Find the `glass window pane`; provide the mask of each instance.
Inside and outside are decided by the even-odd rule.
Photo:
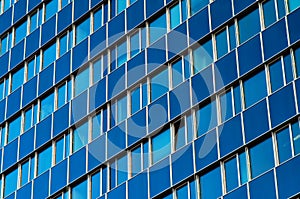
[[[190,2],[191,12],[192,16],[194,14],[201,9],[206,6],[209,2],[209,0],[191,0]]]
[[[86,180],[84,181],[72,188],[72,198],[77,199],[84,199],[88,198],[87,191],[87,182]]]
[[[139,110],[140,108],[140,87],[139,87],[135,89],[131,92],[131,114],[133,114]]]
[[[300,75],[300,48],[297,48],[294,52],[295,61],[296,67],[296,76],[299,77]]]
[[[95,83],[101,79],[102,77],[102,59],[98,59],[100,60],[96,60],[93,64],[93,83]]]
[[[197,182],[198,181],[194,180],[189,184],[190,186],[190,199],[199,199],[197,184]]]
[[[238,114],[240,111],[241,113],[241,110],[242,106],[241,101],[240,86],[239,85],[233,88],[234,102],[235,114]]]
[[[291,60],[291,57],[289,53],[288,55],[284,56],[283,61],[284,59],[284,66],[285,74],[286,82],[288,83],[292,81],[294,77],[293,76],[293,68]]]
[[[88,67],[76,75],[75,80],[75,96],[77,96],[82,92],[88,88],[89,84],[89,67]]]
[[[66,83],[63,84],[63,85],[58,88],[57,97],[57,108],[59,108],[65,104],[66,102]]]
[[[124,64],[127,60],[127,42],[125,42],[121,43],[121,44],[117,46],[117,66],[119,67]]]
[[[173,88],[180,84],[183,80],[182,64],[182,60],[180,58],[180,60],[175,62],[175,63],[172,64],[172,83]]]
[[[293,123],[292,126],[292,132],[294,147],[294,151],[295,155],[299,154],[300,152],[300,132],[299,123],[297,122],[295,123]]]
[[[251,170],[252,178],[254,178],[266,171],[274,167],[274,156],[272,143],[272,139],[270,138],[263,142],[253,147],[249,150]]]
[[[148,142],[145,142],[143,145],[143,154],[142,152],[143,158],[143,169],[144,169],[148,168],[149,164],[149,156],[150,158],[149,153],[149,146]]]
[[[16,72],[12,74],[11,92],[12,92],[22,85],[24,81],[24,67],[21,68]]]
[[[213,55],[212,44],[211,40],[208,41],[199,47],[197,49],[193,50],[193,61],[194,67],[193,65],[194,73],[194,74],[198,72],[207,66],[212,63],[213,59]]]
[[[76,26],[76,44],[80,43],[83,40],[90,35],[90,18],[85,19],[83,22],[82,22]]]
[[[232,101],[232,97],[231,90],[228,91],[224,94],[221,95],[220,98],[221,117],[222,121],[223,122],[227,120],[233,116]]]
[[[164,94],[169,90],[169,85],[168,70],[166,69],[164,70],[155,76],[151,79],[151,101],[153,101]]]
[[[153,164],[157,162],[165,157],[170,154],[171,150],[170,137],[170,129],[168,129],[164,131],[152,138],[152,160]]]
[[[200,177],[200,189],[201,199],[208,199],[217,198],[222,195],[222,191],[221,176],[220,168],[219,167],[207,173]]]
[[[7,196],[17,189],[18,175],[18,169],[16,169],[6,175],[5,178],[4,192],[4,196]]]
[[[117,101],[117,123],[119,123],[125,119],[127,118],[127,96],[126,96],[121,99]]]
[[[150,28],[149,32],[150,36],[150,44],[151,44],[155,41],[161,37],[167,32],[166,20],[166,16],[167,15],[163,14],[155,20],[149,24],[149,28]]]
[[[184,57],[184,61],[183,59],[184,63],[184,76],[185,80],[189,78],[190,77],[192,72],[191,69],[190,61],[189,57],[190,58],[189,54],[185,56]]]
[[[99,197],[100,195],[100,172],[96,172],[96,173],[92,175],[91,180],[91,199],[95,199]]]
[[[44,172],[50,168],[51,167],[52,153],[52,148],[50,145],[49,147],[45,149],[41,152],[38,155],[38,175]]]
[[[264,2],[263,1],[262,8],[263,6],[263,11],[264,21],[265,27],[267,27],[276,21],[275,4],[274,0],[269,0]]]
[[[127,159],[127,155],[123,156],[125,157],[120,158],[117,162],[118,166],[117,164],[117,183],[118,185],[122,183],[127,180],[128,176],[128,170]]]
[[[112,164],[111,162],[109,169],[110,169],[109,172],[110,170],[110,175],[109,180],[110,180],[109,184],[110,182],[110,187],[111,189],[115,187],[116,185],[116,164],[114,161]]]
[[[143,83],[145,84],[142,84],[142,107],[145,107],[148,103],[148,90],[147,83]]]
[[[130,37],[130,57],[132,57],[137,54],[140,50],[140,45],[139,32],[136,33]]]
[[[56,0],[52,0],[50,1],[46,4],[45,11],[45,21],[47,20],[57,12],[58,8],[58,1]]]
[[[16,44],[20,41],[26,36],[27,32],[27,21],[24,22],[15,29],[15,44]]]
[[[44,50],[43,57],[43,68],[45,68],[51,64],[51,63],[55,61],[56,57],[56,43],[52,44],[51,46]]]
[[[94,24],[93,22],[94,27],[94,31],[98,29],[102,26],[102,8],[98,9],[98,10],[94,12]]]
[[[267,95],[267,89],[265,75],[265,70],[261,71],[257,74],[250,78],[245,81],[244,82],[244,90],[245,104],[246,108],[250,106],[263,98]]]
[[[278,89],[284,85],[283,78],[283,74],[281,60],[279,60],[269,66],[270,78],[270,80],[272,92],[276,91]]]
[[[230,46],[230,50],[233,50],[236,46],[236,33],[235,24],[233,24],[229,26],[229,32]]]
[[[179,189],[176,190],[176,199],[187,199],[188,197],[188,189],[187,185],[183,185],[185,186],[179,188]]]
[[[28,182],[29,182],[29,161],[27,161],[21,165],[21,186],[22,186]]]
[[[126,0],[116,0],[117,2],[117,14],[121,13],[126,7]]]
[[[217,121],[216,106],[216,102],[214,101],[210,103],[199,109],[196,113],[196,117],[197,121],[196,126],[197,135],[198,137],[202,135],[208,131],[213,128],[217,125]]]
[[[42,120],[52,113],[54,110],[54,93],[52,93],[45,98],[41,100],[40,109],[40,120]]]
[[[291,147],[290,139],[289,128],[285,128],[276,134],[278,148],[278,152],[279,162],[281,163],[285,161],[290,158],[291,158],[292,154]]]
[[[0,84],[0,99],[1,101],[4,97],[4,92],[5,88],[4,85],[4,81],[1,81]]]
[[[257,9],[253,11],[239,20],[238,19],[239,33],[239,39],[240,43],[242,43],[250,38],[260,31],[260,24],[259,13],[258,9]]]
[[[75,152],[82,147],[88,143],[88,124],[87,122],[83,124],[75,129],[74,128],[73,135],[73,153]]]
[[[31,79],[34,75],[35,77],[35,59],[32,60],[27,63],[27,80]]]
[[[59,45],[60,43],[59,49],[60,47],[59,51],[60,49],[60,56],[62,56],[66,51],[67,53],[67,43],[68,45],[67,36],[69,34],[66,34],[62,36],[59,40]]]
[[[107,181],[108,183],[107,176],[107,168],[105,167],[103,168],[102,169],[102,184],[101,182],[102,186],[102,194],[107,192]]]
[[[5,53],[7,50],[7,45],[8,39],[7,41],[7,36],[6,36],[2,38],[1,39],[1,55]]]
[[[179,121],[174,124],[175,144],[175,150],[179,149],[180,148],[185,145],[185,127],[184,120],[181,120]]]
[[[188,11],[187,8],[187,1],[185,0],[181,0],[181,4],[182,14],[182,21],[185,21],[187,18]]]
[[[192,115],[188,115],[186,118],[187,134],[187,142],[189,142],[193,140],[194,138],[193,123]]]
[[[32,108],[30,107],[29,109],[25,111],[24,118],[24,131],[27,131],[30,127],[31,129],[32,123]]]
[[[64,158],[64,137],[60,138],[60,139],[56,141],[55,146],[55,162],[57,163],[63,160]]]
[[[288,0],[288,7],[290,12],[294,11],[296,9],[300,6],[300,1],[298,0]]]
[[[247,167],[248,163],[247,165],[246,153],[244,152],[245,153],[241,153],[239,156],[239,162],[240,176],[240,180],[241,184],[243,184],[247,182],[249,178],[248,176],[248,172],[247,168],[249,167]]]
[[[226,27],[225,29],[221,31],[221,32],[216,35],[216,43],[217,53],[217,57],[219,58],[226,54],[228,51],[227,33]]]
[[[94,139],[99,136],[102,132],[102,127],[101,129],[102,123],[101,124],[102,120],[102,117],[101,112],[99,113],[92,118],[92,139]]]
[[[173,29],[180,24],[180,8],[179,3],[177,4],[171,8],[170,9],[170,28]]]
[[[132,176],[133,176],[138,173],[142,170],[142,160],[141,151],[141,147],[139,147],[135,149],[131,152],[131,157]]]
[[[224,167],[225,167],[226,183],[226,191],[228,192],[232,190],[238,186],[238,173],[237,162],[236,157],[233,158],[229,160],[230,161],[225,162]]]
[[[277,0],[277,4],[278,14],[279,19],[283,17],[284,17],[286,12],[285,11],[285,0]]]
[[[21,129],[21,117],[19,116],[8,124],[8,139],[7,143],[8,143],[13,140],[18,136],[20,135]]]

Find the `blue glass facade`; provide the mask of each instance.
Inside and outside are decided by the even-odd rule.
[[[300,132],[299,114],[300,94],[300,4],[298,0],[130,0],[0,0],[0,198],[10,199],[31,198],[77,199],[154,198],[178,199],[251,198],[286,198],[299,196]]]

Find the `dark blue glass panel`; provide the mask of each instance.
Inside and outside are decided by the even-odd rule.
[[[5,109],[6,106],[6,99],[2,99],[4,100],[0,101],[0,122],[3,122],[4,121],[5,113],[4,115],[5,112],[6,107]]]
[[[145,73],[145,51],[142,51],[142,52],[138,54],[127,62],[127,76],[128,86],[129,86],[135,83],[135,82],[143,77],[144,77]]]
[[[45,198],[49,195],[48,186],[49,188],[49,171],[45,172],[45,173],[34,180],[33,197],[34,199]],[[48,188],[45,188],[46,187]]]
[[[77,199],[89,198],[87,197],[88,195],[88,187],[87,180],[86,180],[84,181],[83,181],[76,185],[72,188],[72,198],[76,199],[79,198]]]
[[[73,124],[81,119],[85,116],[86,116],[87,112],[87,91],[84,92],[75,98],[73,100],[71,106],[71,124]]]
[[[209,33],[209,29],[208,10],[206,7],[205,9],[193,16],[189,19],[189,31],[190,41],[189,43],[191,44],[197,41],[208,33]],[[200,27],[202,28],[197,28]]]
[[[68,52],[65,54],[56,61],[55,76],[55,83],[57,83],[67,76],[70,72],[70,56],[71,52]]]
[[[217,102],[213,101],[200,108],[196,112],[196,121],[197,119],[196,128],[197,136],[201,136],[202,135],[208,131],[213,128],[217,125],[217,116],[216,103]]]
[[[193,105],[194,105],[201,101],[212,94],[214,90],[213,84],[213,80],[212,67],[208,67],[196,75],[192,77],[192,101]]]
[[[177,54],[183,50],[187,47],[187,36],[186,38],[187,32],[186,23],[184,22],[179,26],[169,33],[168,33],[167,37],[168,49],[168,58],[170,59]]]
[[[238,13],[243,10],[250,5],[256,1],[254,0],[234,0],[235,15],[237,13]]]
[[[7,107],[6,118],[8,118],[19,110],[21,103],[20,104],[21,100],[21,88],[18,89],[14,92],[8,96],[7,101]]]
[[[275,4],[274,0],[269,0],[264,2],[263,1],[262,7],[263,11],[264,23],[265,27],[267,27],[276,21],[276,15]]]
[[[291,147],[290,136],[289,132],[289,128],[285,128],[276,134],[277,143],[278,151],[279,162],[281,163],[285,161],[290,158],[291,158],[292,154]]]
[[[192,146],[191,144],[181,149],[175,153],[171,155],[172,167],[172,180],[173,184],[176,184],[186,178],[192,174],[193,174],[194,169],[193,168],[193,157]]]
[[[229,160],[224,163],[226,185],[226,191],[229,192],[235,188],[238,187],[239,183],[238,179],[238,166],[236,156],[235,157]]]
[[[82,175],[86,172],[86,161],[82,161],[82,160],[86,160],[86,151],[85,147],[70,156],[69,161],[69,182],[73,182],[76,179]]]
[[[220,142],[220,153],[221,157],[226,155],[236,149],[243,145],[242,129],[241,124],[241,119],[240,115],[239,115],[228,121],[224,124],[219,127],[219,131],[220,137],[219,136]]]
[[[167,25],[166,18],[166,14],[164,14],[160,16],[153,21],[149,23],[149,43],[151,44],[153,43],[164,35],[167,31]]]
[[[31,191],[32,187],[32,183],[29,183],[19,189],[16,194],[16,199],[31,198],[31,193],[32,195]]]
[[[259,103],[244,112],[244,121],[245,137],[245,141],[248,142],[257,137],[268,130],[269,128],[268,122],[268,118],[267,105],[265,100],[264,100]]]
[[[189,81],[187,81],[185,82],[170,92],[170,116],[172,120],[174,118],[186,110],[190,107],[190,98],[189,85]]]
[[[110,158],[114,155],[123,150],[126,146],[125,128],[125,124],[124,122],[110,130],[107,134],[107,157]]]
[[[160,39],[148,48],[147,53],[147,72],[149,73],[151,72],[158,67],[162,65],[166,60],[166,48],[165,37],[164,37]]]
[[[280,90],[274,94],[270,96],[269,101],[270,105],[270,109],[271,121],[272,127],[274,127],[296,114],[294,98],[293,93],[293,88],[291,84],[286,87]]]
[[[150,184],[150,197],[152,197],[158,194],[169,187],[170,185],[170,169],[169,160],[167,157],[166,159],[151,167],[149,172]],[[156,183],[159,182],[161,183]]]
[[[93,33],[90,37],[90,45],[91,57],[93,57],[95,56],[105,49],[106,45],[106,26],[104,26],[102,27]]]
[[[211,5],[210,9],[211,9],[212,28],[213,29],[214,29],[222,24],[226,21],[231,18],[232,14],[232,6],[231,1],[223,0],[217,0],[219,1],[214,1]]]
[[[204,168],[205,167],[217,160],[218,156],[217,145],[217,141],[216,132],[214,129],[213,131],[201,137],[195,141],[195,153],[196,165],[196,169],[197,171]]]
[[[15,57],[12,59],[10,59],[10,69],[12,69],[16,67],[20,62],[24,60],[24,40],[22,40],[22,41],[12,48],[11,53],[11,57]]]
[[[107,199],[114,199],[118,198],[119,199],[126,199],[126,184],[121,184],[123,185],[119,186],[115,189],[114,189],[107,194]]]
[[[29,35],[27,36],[26,41],[26,47],[25,52],[26,50],[25,56],[27,57],[29,56],[39,48],[40,38],[40,28],[37,28],[36,30]]]
[[[142,22],[144,18],[144,14],[143,10],[144,6],[144,1],[140,0],[138,0],[137,3],[135,3],[127,9],[127,29],[130,30],[134,28],[140,23]]]
[[[77,69],[87,61],[88,57],[88,39],[83,40],[80,44],[73,48],[72,65],[72,71],[75,71]]]
[[[108,44],[110,45],[124,35],[125,27],[125,13],[123,12],[121,13],[108,23]]]
[[[273,152],[272,139],[270,138],[249,149],[249,153],[251,166],[251,170],[252,178],[254,178],[266,171],[270,169],[274,166],[274,157]]]
[[[228,43],[227,34],[227,30],[226,28],[224,29],[220,32],[215,35],[216,45],[217,57],[219,58],[225,55],[228,51]]]
[[[39,95],[43,93],[50,88],[53,84],[53,75],[54,65],[52,64],[49,66],[40,73],[39,74],[39,86],[38,93]]]
[[[250,182],[249,186],[250,192],[250,197],[253,198],[276,198],[275,184],[274,173],[275,172],[271,171]]]
[[[106,99],[106,78],[104,78],[98,82],[93,86],[89,89],[89,110],[92,111],[96,109],[105,103]]]
[[[14,23],[16,22],[26,14],[26,11],[27,1],[17,1],[14,5]]]
[[[227,120],[233,116],[233,107],[232,94],[231,90],[228,90],[228,91],[220,95],[219,99],[221,115],[221,122],[223,122]]]
[[[300,17],[300,9],[299,9],[294,12],[288,15],[288,22],[289,34],[291,43],[293,43],[300,39],[300,26],[294,25],[297,24]]]
[[[4,151],[3,164],[3,171],[10,167],[11,166],[17,161],[18,147],[18,139],[15,139],[15,140],[4,147]]]
[[[88,149],[88,170],[90,170],[94,168],[99,165],[105,161],[106,147],[106,139],[105,135],[100,137],[99,137],[89,144]]]
[[[38,124],[36,128],[36,148],[37,148],[47,142],[51,137],[51,130],[52,116],[48,117]]]
[[[146,135],[146,110],[145,108],[143,109],[128,119],[128,124],[127,122],[128,128],[127,132],[128,138],[128,147],[142,138]]]
[[[109,74],[108,79],[108,99],[110,99],[118,94],[123,91],[124,91],[125,87],[125,65],[122,66],[111,73]]]
[[[42,36],[41,41],[42,39],[41,45],[43,45],[55,36],[56,30],[56,18],[55,16],[53,17],[49,20],[45,22],[42,26]],[[56,0],[52,0],[54,1]]]
[[[222,88],[237,78],[237,71],[236,56],[235,51],[233,51],[221,59],[216,62],[215,67],[215,76],[216,86],[216,90],[218,90]]]
[[[191,3],[190,7],[191,7],[190,9],[192,10],[190,10],[192,15],[199,11],[200,10],[208,4],[210,2],[207,0],[191,0],[190,5]]]
[[[0,16],[0,25],[1,23],[0,30],[0,31],[1,36],[4,32],[5,31],[9,28],[12,22],[12,8],[9,9]]]
[[[58,13],[57,27],[57,31],[58,33],[65,29],[66,27],[72,23],[72,3],[66,6],[60,11]]]
[[[76,20],[81,16],[88,11],[89,7],[89,1],[74,0],[74,20]]]
[[[168,119],[168,106],[167,95],[164,95],[153,103],[149,105],[148,112],[148,128],[149,132],[151,132],[161,126],[163,126]]]
[[[270,66],[269,64],[269,71],[271,87],[272,92],[276,91],[278,89],[284,85],[283,74],[281,60],[280,58],[279,60],[274,63],[273,62]]]
[[[159,0],[154,3],[152,3],[154,2],[150,0],[146,0],[146,18],[147,18],[157,11],[158,10],[164,6],[164,2],[163,0]]]
[[[128,181],[128,198],[132,199],[136,199],[147,198],[148,196],[147,178],[147,174],[145,173],[141,173]]]
[[[283,61],[284,59],[284,66],[285,74],[286,82],[288,83],[292,81],[294,77],[292,76],[294,75],[293,72],[293,68],[291,59],[291,55],[289,53],[288,55],[284,56]]]
[[[297,138],[300,136],[300,132],[299,123],[297,120],[297,122],[292,124],[292,134],[294,146],[293,149],[294,147],[294,152],[295,154],[299,154],[300,152],[300,139]]]
[[[66,186],[67,182],[67,160],[64,160],[64,161],[60,163],[51,169],[51,189],[50,193],[52,194],[54,193],[65,186]]]
[[[34,128],[31,128],[31,129],[24,133],[20,136],[20,143],[19,154],[19,158],[21,159],[27,155],[31,152],[33,151],[34,147]]]
[[[262,54],[261,47],[260,38],[261,37],[257,36],[253,38],[246,43],[242,45],[238,48],[239,60],[240,71],[240,75],[242,75],[249,71],[258,65],[262,62]]]
[[[57,135],[64,130],[69,126],[69,104],[66,104],[66,105],[62,107],[54,113],[54,120],[53,136],[55,136]]]
[[[243,186],[226,195],[225,194],[224,199],[239,199],[241,198],[246,199],[248,198],[247,191],[247,186],[245,186],[247,185]]]
[[[280,166],[276,169],[277,176],[278,190],[278,194],[279,198],[288,198],[294,195],[300,191],[299,181],[300,177],[300,172],[299,168],[300,162],[300,156],[297,156],[297,157]]]
[[[282,20],[273,25],[267,29],[262,33],[263,38],[264,54],[265,57],[263,58],[266,60],[270,58],[282,50],[287,47],[288,41],[287,43],[286,26],[285,21],[283,18]]]
[[[259,11],[260,10],[256,9],[255,10],[249,13],[245,16],[238,20],[239,34],[239,39],[240,43],[242,43],[249,39],[251,37],[258,33],[261,29],[260,24]]]
[[[3,53],[0,57],[0,63],[2,63],[0,69],[0,76],[2,79],[2,76],[8,72],[9,60],[9,53],[5,53],[4,55]],[[1,55],[1,51],[0,53]]]
[[[222,189],[221,176],[221,172],[220,167],[219,167],[201,176],[200,177],[200,186],[201,194],[200,192],[201,198],[202,199],[204,199],[217,198],[222,195]]]

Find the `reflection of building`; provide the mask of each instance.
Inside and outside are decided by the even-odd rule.
[[[298,0],[270,0],[259,2],[252,0],[216,0],[210,3],[206,0],[107,0],[54,0],[42,2],[34,0],[19,0],[14,3],[9,0],[0,0],[0,116],[1,138],[1,198],[158,198],[223,198],[286,198],[300,194],[299,177],[300,130],[298,120],[300,83],[298,79],[300,68],[299,28],[300,4]]]

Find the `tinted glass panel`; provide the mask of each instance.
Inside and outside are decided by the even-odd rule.
[[[122,44],[118,45],[117,50],[117,66],[119,67],[124,64],[127,60],[127,42],[123,42]]]
[[[8,139],[7,143],[13,140],[19,135],[20,135],[21,129],[21,118],[20,116],[13,120],[14,121],[9,122],[8,129],[8,136],[7,140]]]
[[[140,109],[140,87],[137,88],[131,92],[131,112],[132,114],[136,112]]]
[[[271,85],[272,92],[276,91],[278,89],[283,86],[284,82],[283,81],[283,75],[281,60],[279,60],[269,66],[270,77]]]
[[[239,29],[239,35],[240,43],[242,43],[250,38],[260,31],[260,24],[259,13],[258,8],[242,18],[238,21]]]
[[[127,180],[128,175],[127,170],[128,172],[127,161],[127,156],[125,156],[121,158],[116,162],[118,163],[117,168],[118,168],[117,171],[117,182],[118,180],[117,184],[121,184],[123,182]]]
[[[85,19],[83,22],[82,22],[76,26],[76,44],[80,42],[86,38],[90,33],[90,18]]]
[[[209,41],[208,41],[199,47],[197,49],[193,50],[193,55],[194,73],[196,73],[201,70],[207,66],[212,63],[213,59],[212,43],[210,39]]]
[[[152,101],[156,99],[165,93],[169,90],[168,70],[166,68],[165,70],[161,72],[157,75],[151,79],[151,99]]]
[[[117,123],[119,123],[125,119],[127,118],[127,96],[126,96],[121,99],[117,101]]]
[[[217,34],[216,37],[216,42],[217,54],[218,58],[223,56],[224,55],[228,52],[228,48],[227,37],[227,32],[225,28],[224,30]]]
[[[294,145],[294,150],[295,154],[299,154],[300,152],[300,131],[299,124],[297,121],[296,123],[292,124],[292,133]]]
[[[77,151],[79,149],[88,143],[88,123],[84,123],[84,124],[80,126],[75,129],[74,128],[73,135],[73,152]]]
[[[94,24],[93,22],[94,27],[94,31],[101,27],[102,25],[102,17],[103,19],[102,14],[102,9],[103,8],[99,9],[94,13]]]
[[[27,30],[27,21],[26,21],[24,22],[23,22],[20,26],[16,27],[15,32],[15,44],[16,44],[20,41],[26,36]]]
[[[185,185],[184,186],[176,190],[176,198],[179,199],[184,199],[188,198],[188,187],[189,186]]]
[[[55,61],[56,57],[56,43],[55,43],[49,47],[44,51],[43,58],[43,68],[45,68],[51,64],[51,63]]]
[[[12,79],[11,92],[12,92],[22,85],[22,84],[24,81],[24,67],[21,68],[16,72],[13,74],[12,75]]]
[[[180,7],[178,3],[177,5],[176,5],[171,8],[170,9],[170,28],[172,29],[176,27],[178,24],[179,26],[180,20]]]
[[[220,101],[221,115],[222,121],[225,121],[233,116],[232,98],[231,90],[229,91],[224,94],[220,96]]]
[[[197,125],[196,123],[197,136],[201,136],[202,135],[211,129],[216,126],[217,122],[216,108],[216,104],[215,101],[214,101],[199,109],[196,113]]]
[[[40,120],[42,120],[54,111],[54,93],[51,93],[50,95],[45,98],[41,100],[40,109]]]
[[[89,73],[89,67],[85,69],[76,75],[75,80],[75,96],[76,96],[88,88],[89,84],[89,76],[90,78]]]
[[[170,130],[168,129],[166,130],[152,138],[152,162],[155,163],[170,154],[171,150],[170,137]]]
[[[52,153],[52,148],[51,146],[47,148],[38,154],[38,175],[44,172],[50,168],[51,167]]]
[[[149,24],[150,30],[149,29],[150,37],[150,44],[151,44],[167,32],[166,19],[166,15],[164,14],[158,18],[154,21]]]
[[[93,63],[93,83],[97,82],[98,81],[102,78],[102,59],[100,59],[98,60]]]
[[[58,1],[56,0],[52,0],[46,4],[45,15],[45,20],[47,20],[57,12],[58,8]]]
[[[265,27],[269,27],[268,26],[276,21],[275,4],[274,0],[269,0],[265,2],[261,5],[263,6],[264,20]]]
[[[175,87],[183,81],[182,63],[182,62],[181,58],[180,60],[172,64],[172,80],[173,88]]]
[[[300,1],[296,0],[288,0],[288,7],[290,12],[291,12],[300,6]]]
[[[72,198],[77,199],[83,199],[87,198],[87,181],[84,181],[82,182],[74,187],[73,189],[72,187]]]
[[[99,195],[100,197],[100,172],[95,173],[93,176],[92,174],[91,181],[91,197],[92,199],[96,199]]]
[[[199,10],[205,6],[209,3],[209,0],[191,0],[190,3],[191,10],[191,14],[193,14],[197,12]]]
[[[141,151],[141,147],[139,147],[135,149],[131,152],[131,159],[132,163],[131,161],[132,169],[132,176],[136,174],[141,171],[142,167],[142,160]]]
[[[4,194],[4,196],[7,196],[8,195],[17,189],[18,174],[18,170],[16,168],[15,170],[7,174],[5,177]]]
[[[175,150],[179,149],[180,148],[185,145],[185,127],[184,120],[181,120],[179,121],[174,124],[175,142]]]
[[[277,133],[276,138],[277,138],[278,152],[279,159],[280,163],[285,161],[291,157],[292,155],[290,139],[289,128],[286,128]]]
[[[226,187],[227,193],[238,186],[238,173],[237,162],[236,157],[224,163],[226,178]]]
[[[138,53],[140,48],[140,45],[139,32],[136,33],[130,37],[130,57],[132,57]]]
[[[217,198],[222,195],[222,191],[221,176],[220,169],[219,167],[207,173],[200,177],[200,189],[201,199],[208,199]]]
[[[61,161],[62,159],[63,161],[64,155],[64,138],[60,138],[62,139],[57,140],[55,144],[55,162],[57,163]]]

